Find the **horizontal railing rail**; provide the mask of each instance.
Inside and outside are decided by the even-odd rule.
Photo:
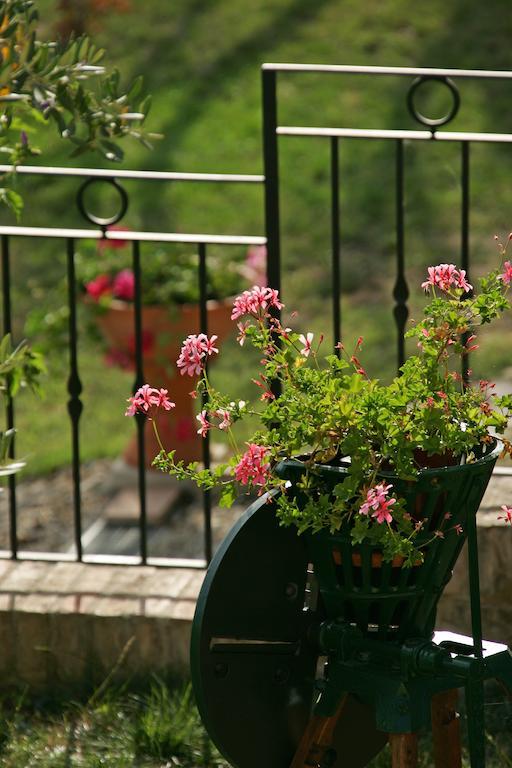
[[[278,135],[310,137],[368,139],[421,141],[462,142],[503,143],[512,143],[512,134],[467,132],[395,130],[359,129],[328,128],[295,126],[280,126],[277,130]]]
[[[250,183],[261,184],[264,180],[264,176],[260,175],[240,174],[218,174],[196,173],[164,172],[157,171],[96,169],[89,168],[59,167],[31,166],[27,165],[14,167],[10,165],[0,165],[0,173],[9,173],[15,171],[20,175],[31,175],[92,178],[97,179],[112,179],[147,180],[167,182],[171,181],[217,183]]]
[[[134,242],[156,242],[167,243],[225,245],[236,245],[245,246],[266,244],[266,238],[261,236],[246,236],[178,233],[170,233],[135,231],[122,231],[122,240]],[[0,226],[0,236],[28,237],[66,239],[89,239],[102,240],[106,242],[120,240],[119,232],[87,229],[40,227]]]
[[[450,68],[389,67],[379,66],[330,65],[316,64],[285,63],[263,63],[262,68],[263,72],[268,71],[294,73],[314,73],[356,75],[372,75],[416,77],[446,77],[476,79],[501,79],[508,80],[512,79],[512,71],[488,70],[473,70]]]

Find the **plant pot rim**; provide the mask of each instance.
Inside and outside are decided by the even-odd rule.
[[[497,460],[503,449],[503,443],[492,435],[492,441],[488,445],[488,449],[481,457],[470,463],[459,463],[453,465],[419,469],[417,478],[439,477],[439,475],[448,475],[460,472],[462,466],[466,467],[468,472],[473,468],[479,468],[483,465]],[[328,476],[332,479],[337,476],[341,478],[348,475],[350,462],[346,461],[344,465],[335,466],[327,464],[313,464],[312,467],[324,476]],[[277,464],[273,471],[280,477],[285,477],[290,469],[302,470],[305,466],[305,461],[298,457],[283,459]],[[390,479],[398,477],[395,471],[383,470],[378,473],[379,477]]]

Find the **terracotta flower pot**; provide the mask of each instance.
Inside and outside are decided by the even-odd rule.
[[[162,441],[167,450],[176,449],[176,458],[188,462],[202,460],[201,437],[197,434],[198,424],[196,418],[197,404],[190,395],[195,386],[196,379],[186,375],[182,376],[175,365],[183,340],[190,334],[199,332],[200,318],[199,305],[179,305],[174,307],[146,306],[142,308],[142,338],[144,381],[154,387],[168,389],[170,399],[177,405],[172,411],[160,415],[157,424]],[[133,304],[115,300],[106,312],[98,316],[97,323],[109,347],[110,362],[134,370],[135,337]],[[207,303],[208,335],[217,335],[220,343],[233,329],[233,323],[230,318],[232,306],[230,301],[211,301]],[[145,430],[145,462],[148,467],[159,450],[151,421],[147,419]],[[124,460],[135,467],[138,459],[137,439],[135,435],[124,451]]]

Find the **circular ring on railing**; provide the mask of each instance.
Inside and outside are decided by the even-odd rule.
[[[81,186],[77,194],[77,205],[80,212],[86,220],[93,224],[95,224],[104,229],[119,222],[124,216],[128,208],[128,197],[126,192],[116,179],[103,177],[94,177],[86,180]],[[85,203],[85,195],[88,188],[96,182],[105,182],[114,187],[118,194],[120,199],[120,207],[117,213],[110,217],[103,217],[97,216],[87,209]]]
[[[452,120],[456,115],[459,109],[460,103],[460,97],[459,92],[453,81],[449,78],[441,76],[422,76],[414,80],[407,95],[407,105],[410,113],[417,122],[432,129],[446,124]],[[448,112],[443,116],[438,118],[429,118],[422,114],[416,107],[414,101],[415,95],[422,85],[429,81],[436,81],[446,86],[450,91],[453,101],[452,105]]]

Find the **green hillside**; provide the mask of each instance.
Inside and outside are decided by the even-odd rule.
[[[511,66],[509,44],[512,21],[505,0],[493,0],[483,6],[474,0],[447,3],[436,0],[425,7],[400,0],[369,0],[365,3],[335,0],[211,1],[190,0],[131,2],[132,12],[100,17],[95,39],[109,50],[109,59],[128,78],[142,72],[153,101],[150,126],[166,136],[150,153],[138,146],[128,147],[125,166],[160,170],[261,172],[260,65],[265,61],[505,69]],[[280,116],[282,123],[371,127],[416,127],[405,108],[406,80],[395,78],[291,76],[282,77]],[[392,235],[381,227],[392,211],[391,147],[354,142],[341,149],[343,199],[350,214],[343,218],[344,237],[355,249],[389,251]],[[328,168],[328,145],[323,140],[284,139],[282,150],[284,196],[291,199],[283,221],[292,239],[297,263],[321,254],[328,218],[320,214]],[[163,194],[146,194],[136,211],[146,226],[165,223],[183,229],[262,230],[261,204],[258,194],[212,195],[209,188],[174,187]],[[436,213],[437,240],[451,254],[452,246],[441,227],[454,219],[448,203],[456,204],[458,148],[445,146],[438,148],[410,147],[411,184],[409,204],[414,224],[422,223],[431,232],[430,213]],[[461,85],[462,107],[452,129],[508,131],[512,109],[508,86],[486,82]],[[474,224],[490,219],[491,230],[507,225],[508,171],[503,157],[490,172],[481,168],[490,153],[478,150],[472,191],[479,210]],[[39,3],[50,36],[56,12],[56,0],[43,0]],[[66,163],[62,150],[52,158]],[[423,213],[413,213],[419,203]]]

